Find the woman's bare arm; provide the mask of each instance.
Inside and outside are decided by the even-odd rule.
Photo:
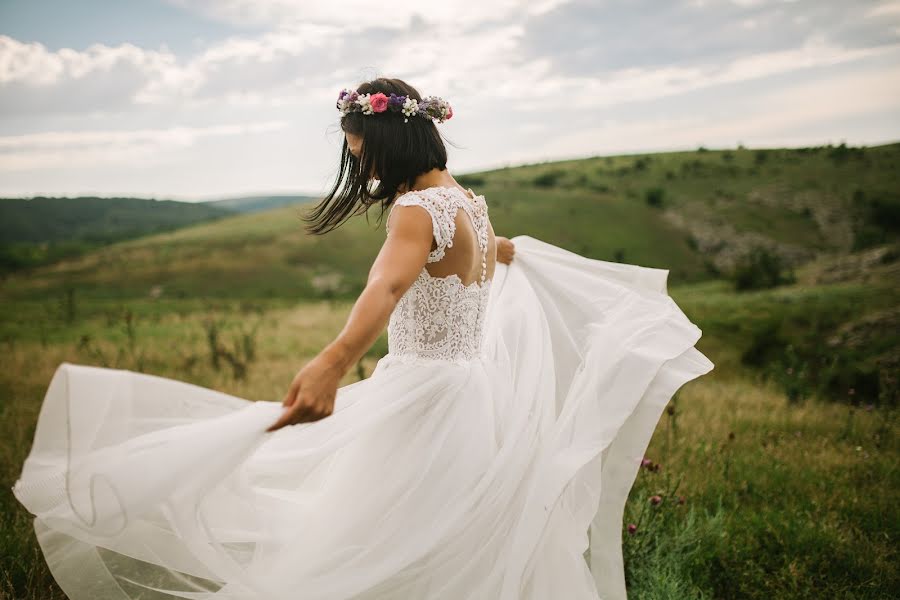
[[[431,247],[433,232],[431,218],[424,208],[417,206],[394,206],[389,216],[391,225],[385,241],[370,270],[366,286],[355,303],[344,327],[336,338],[298,372],[282,402],[289,409],[266,431],[273,431],[287,425],[324,418],[331,414],[339,382],[350,369],[371,347],[384,329],[396,304],[416,279],[426,263]]]
[[[431,247],[433,231],[431,218],[424,208],[416,206],[396,206],[392,209],[390,229],[386,239],[370,270],[366,286],[352,309],[345,326],[333,342],[323,350],[334,358],[346,372],[369,350],[384,329],[396,304],[416,279],[426,263]]]

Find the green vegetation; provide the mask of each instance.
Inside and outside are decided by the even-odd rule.
[[[0,199],[0,273],[18,270],[52,263],[69,256],[75,256],[114,242],[229,216],[234,211],[208,204],[134,198],[62,197],[37,197],[29,199],[9,198]]]
[[[623,536],[630,596],[636,598],[889,598],[900,587],[899,512],[890,491],[900,488],[897,466],[900,353],[900,250],[896,216],[900,144],[872,148],[739,149],[593,158],[502,169],[457,177],[460,182],[485,195],[497,234],[527,234],[590,257],[670,269],[669,293],[704,333],[697,347],[717,365],[713,372],[681,388],[664,413],[626,508]],[[230,217],[111,244],[83,255],[8,276],[0,287],[0,334],[6,364],[0,375],[0,475],[7,491],[0,493],[0,598],[64,598],[47,571],[33,535],[31,518],[9,493],[30,445],[40,403],[54,370],[61,361],[133,369],[187,381],[250,399],[281,399],[293,375],[339,331],[385,234],[377,210],[323,237],[304,235],[298,206]],[[387,349],[384,334],[344,383],[364,378]]]

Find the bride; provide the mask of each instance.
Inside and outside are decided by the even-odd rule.
[[[310,233],[326,233],[375,204],[386,210],[385,241],[340,334],[297,373],[281,401],[252,401],[180,381],[142,373],[63,362],[55,371],[43,403],[32,448],[13,492],[34,517],[35,532],[52,575],[72,599],[186,598],[191,599],[609,599],[626,597],[621,544],[623,507],[662,409],[683,384],[712,370],[713,364],[694,347],[702,334],[666,293],[667,270],[588,259],[526,235],[508,239],[494,235],[487,198],[459,185],[446,169],[447,155],[436,125],[454,116],[450,104],[396,79],[380,78],[340,92],[337,104],[345,137],[336,186],[307,216]],[[339,382],[387,326],[388,348],[369,378],[339,388]]]

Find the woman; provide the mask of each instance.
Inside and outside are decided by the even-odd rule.
[[[345,140],[335,189],[307,216],[312,233],[325,233],[375,204],[388,209],[385,242],[339,336],[298,372],[281,402],[253,402],[179,381],[132,372],[64,363],[58,368],[44,400],[33,447],[13,492],[35,517],[35,530],[53,575],[70,598],[139,598],[151,588],[162,598],[307,599],[483,598],[492,600],[625,598],[621,538],[623,506],[661,411],[680,386],[714,368],[694,346],[701,334],[665,292],[668,271],[587,259],[525,235],[509,240],[494,236],[486,198],[458,185],[446,168],[446,153],[435,125],[454,116],[450,105],[438,97],[424,97],[401,80],[380,78],[338,95]],[[338,388],[340,379],[388,325],[388,349],[369,378]]]

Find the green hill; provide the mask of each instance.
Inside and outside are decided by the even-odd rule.
[[[670,285],[709,280],[729,272],[740,258],[756,247],[768,248],[792,268],[822,256],[837,255],[897,240],[900,204],[900,143],[871,148],[828,147],[770,150],[699,151],[595,158],[505,168],[457,177],[460,181],[486,196],[495,230],[505,236],[528,234],[589,257],[670,269]],[[350,298],[363,288],[366,273],[385,235],[377,209],[324,236],[305,235],[300,218],[302,205],[240,215],[122,242],[24,274],[9,276],[0,289],[2,297],[24,299],[61,294],[70,287],[84,297],[111,298],[145,297],[151,293],[170,297],[259,298]]]
[[[20,269],[53,262],[62,258],[80,254],[95,248],[118,241],[217,219],[234,214],[230,209],[212,205],[176,201],[135,198],[63,197],[36,197],[32,198],[0,198],[0,272]]]
[[[304,203],[314,199],[312,196],[292,195],[273,195],[271,196],[252,196],[232,198],[203,202],[204,205],[219,208],[224,208],[234,212],[248,213],[264,211],[300,203]]]
[[[457,177],[487,198],[496,232],[506,235],[528,234],[588,256],[670,269],[669,293],[703,333],[696,347],[716,364],[714,371],[679,390],[667,406],[646,455],[653,467],[641,468],[627,504],[624,523],[637,523],[636,533],[621,531],[630,595],[651,598],[894,598],[900,576],[896,545],[900,510],[887,490],[899,488],[900,379],[900,242],[897,235],[900,144],[871,148],[826,147],[801,149],[705,151],[594,158],[500,169]],[[0,334],[6,362],[0,380],[0,479],[9,491],[28,452],[47,382],[61,361],[132,370],[174,378],[250,399],[281,399],[295,373],[340,332],[385,232],[376,210],[321,238],[304,234],[300,216],[305,207],[296,205],[226,218],[115,243],[83,255],[8,276],[0,285]],[[7,490],[0,501],[0,598],[63,598],[39,553],[30,516]],[[793,272],[787,284],[738,292],[727,276],[761,248]],[[365,378],[387,350],[385,331],[341,384]]]

